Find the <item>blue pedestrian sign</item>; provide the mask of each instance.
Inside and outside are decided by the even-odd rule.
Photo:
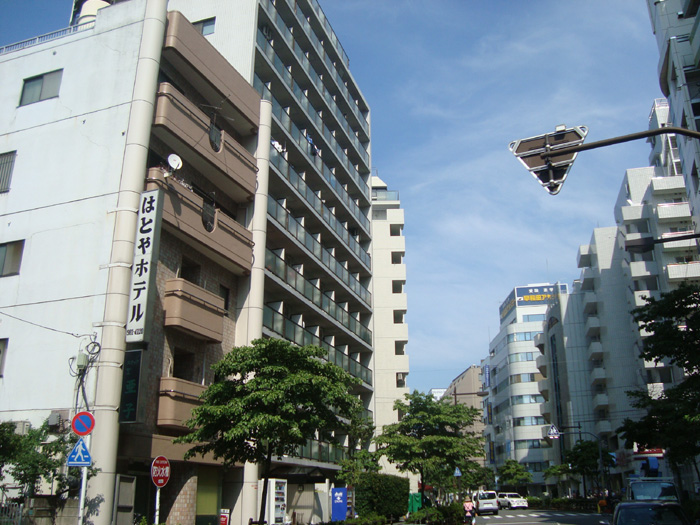
[[[67,463],[67,467],[86,467],[91,466],[92,462],[91,456],[87,447],[83,439],[80,438],[68,456]]]

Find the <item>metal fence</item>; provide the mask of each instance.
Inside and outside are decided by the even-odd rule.
[[[0,504],[0,525],[21,525],[22,521],[23,504],[11,502],[7,502]]]

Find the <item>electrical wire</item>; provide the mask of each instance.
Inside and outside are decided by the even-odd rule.
[[[66,331],[43,325],[17,317],[7,313],[0,310],[0,314],[11,318],[18,321],[22,322],[41,328],[51,331],[64,334],[66,335],[70,335],[76,338],[91,337],[96,337],[96,333],[90,334],[78,334],[71,332]]]

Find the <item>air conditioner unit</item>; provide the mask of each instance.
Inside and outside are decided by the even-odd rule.
[[[15,427],[15,433],[21,435],[26,435],[28,432],[31,426],[30,422],[25,420],[26,421],[14,421]]]

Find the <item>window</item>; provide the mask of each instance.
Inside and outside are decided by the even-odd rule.
[[[405,388],[406,386],[406,379],[407,373],[400,372],[396,374],[396,384],[397,388]]]
[[[394,264],[402,264],[403,260],[404,253],[402,252],[391,252],[391,263]]]
[[[406,313],[406,311],[404,310],[394,310],[393,313],[394,324],[403,324],[404,322],[404,317]]]
[[[0,339],[0,377],[1,379],[4,375],[4,366],[7,348],[8,339]]]
[[[402,225],[400,224],[391,224],[390,227],[390,236],[401,236],[402,230]]]
[[[188,281],[194,284],[199,285],[200,281],[201,269],[200,265],[188,259],[183,257],[181,265],[179,277]]]
[[[58,97],[62,76],[63,70],[58,70],[34,77],[29,78],[24,81],[20,103],[20,107],[26,105],[51,98]]]
[[[399,280],[395,280],[393,281],[392,282],[392,293],[397,294],[403,293],[403,287],[405,283],[405,281]]]
[[[9,192],[12,173],[16,156],[16,151],[0,154],[0,192]]]
[[[219,287],[219,296],[224,299],[224,308],[227,312],[228,311],[230,306],[230,292],[229,288],[220,284]]]
[[[405,355],[405,347],[407,343],[407,341],[395,341],[395,355]]]
[[[214,33],[215,27],[215,17],[195,22],[192,25],[204,36],[206,36]]]
[[[15,275],[19,274],[20,267],[24,244],[24,240],[4,244],[0,244],[0,277]]]
[[[192,382],[196,381],[195,374],[195,357],[194,353],[182,348],[175,348],[174,351],[173,360],[172,377]]]
[[[528,315],[524,315],[523,318],[523,322],[543,322],[545,319],[545,314],[530,314]]]

